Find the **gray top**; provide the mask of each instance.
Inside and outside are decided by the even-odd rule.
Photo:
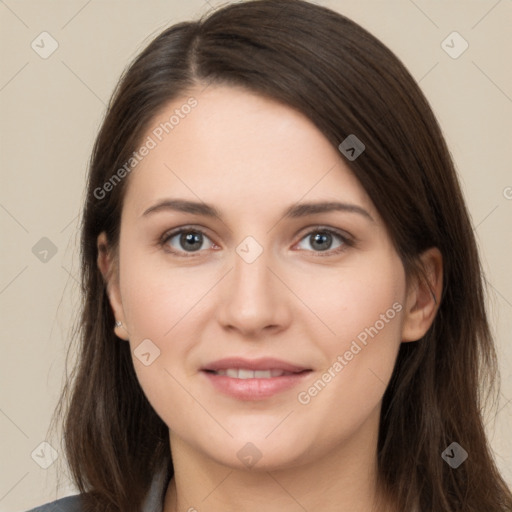
[[[166,471],[162,470],[154,479],[144,502],[141,512],[162,512],[163,507],[161,500],[163,495],[164,489],[168,483],[166,477]],[[56,500],[30,510],[27,512],[82,512],[83,510],[81,503],[80,494],[77,494]]]
[[[163,512],[162,498],[164,491],[164,487],[167,487],[166,471],[162,470],[155,478],[152,483],[143,505],[141,512]],[[74,496],[65,497],[30,510],[26,512],[83,512],[80,502],[80,495],[72,495]],[[416,506],[413,512],[419,512],[420,508]]]

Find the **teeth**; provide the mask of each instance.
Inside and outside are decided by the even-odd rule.
[[[286,375],[290,375],[292,373],[277,369],[261,370],[254,371],[249,369],[235,368],[229,368],[231,369],[216,370],[215,374],[232,378],[245,379],[261,378],[264,379]]]
[[[238,378],[241,379],[251,379],[255,378],[255,372],[251,370],[239,369],[238,372]]]
[[[257,371],[254,371],[254,377],[257,378],[271,378],[271,370],[261,370]]]

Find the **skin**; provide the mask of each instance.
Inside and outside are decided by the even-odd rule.
[[[130,175],[123,206],[118,250],[111,249],[103,232],[98,239],[98,264],[107,282],[109,297],[116,319],[124,323],[114,331],[134,349],[146,338],[159,348],[161,354],[147,367],[136,357],[132,358],[140,385],[157,413],[168,425],[175,472],[167,490],[164,511],[285,511],[316,510],[347,512],[378,510],[393,510],[391,502],[376,486],[376,452],[381,400],[392,373],[400,343],[419,340],[431,325],[438,308],[428,287],[413,278],[407,280],[401,260],[375,207],[339,152],[306,117],[291,108],[239,88],[212,85],[205,90],[199,88],[166,106],[151,124],[152,128],[165,120],[192,95],[199,103],[143,160]],[[313,369],[304,384],[260,401],[244,401],[219,394],[199,370],[204,364],[227,356],[274,357]],[[297,393],[309,389],[365,329],[373,325],[394,303],[402,308],[307,405],[298,402]],[[282,218],[285,208],[297,202],[340,201],[364,208],[371,218],[356,212],[333,211],[292,219]],[[167,210],[144,215],[145,210],[170,197],[213,204],[221,213],[223,219]],[[437,298],[441,294],[442,259],[435,247],[421,255]],[[207,235],[198,241],[199,252],[180,242],[180,234],[161,244],[164,233],[183,226],[202,230]],[[247,236],[252,236],[264,251],[253,263],[247,263],[235,250]],[[335,235],[319,249],[313,238],[319,227],[340,231],[355,243],[345,243]],[[250,469],[236,455],[250,441],[262,455]]]

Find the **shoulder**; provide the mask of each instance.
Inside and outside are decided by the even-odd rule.
[[[82,512],[81,496],[79,493],[78,495],[68,496],[32,509],[26,512]]]

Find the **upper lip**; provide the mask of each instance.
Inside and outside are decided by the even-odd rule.
[[[237,368],[253,370],[265,370],[276,369],[295,373],[311,369],[274,358],[268,358],[248,359],[237,357],[228,357],[209,363],[200,369],[207,370],[214,371]]]

